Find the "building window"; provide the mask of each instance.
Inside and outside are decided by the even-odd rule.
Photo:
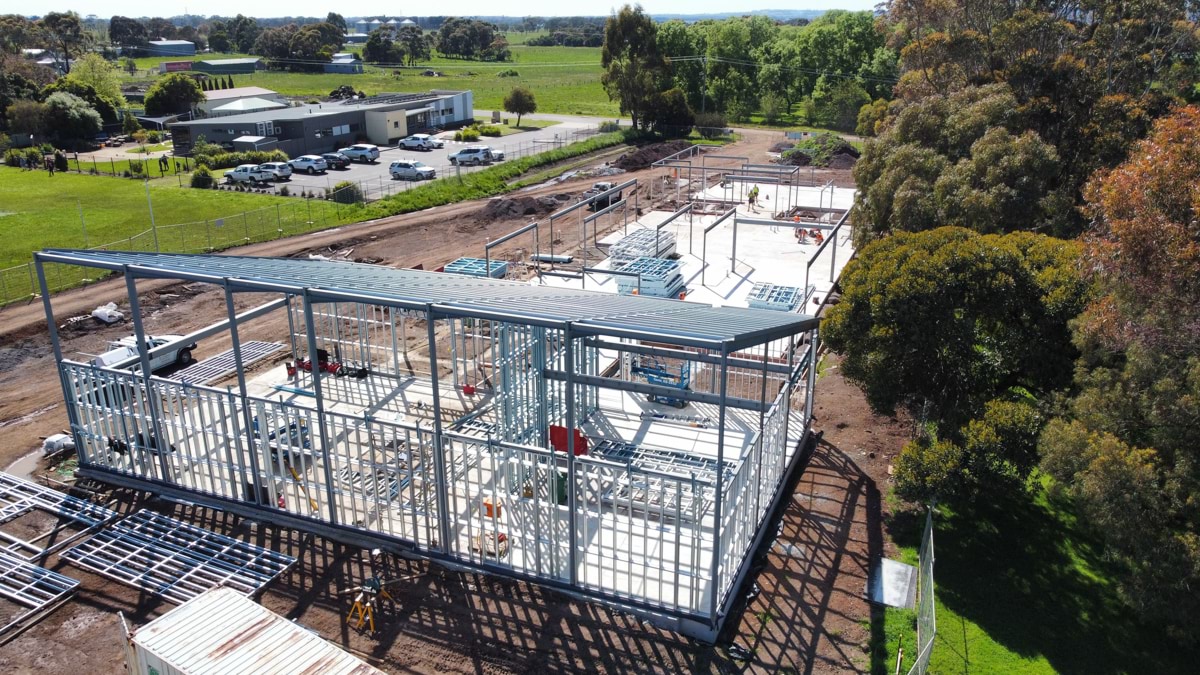
[[[398,129],[399,127],[399,122],[397,121],[393,121],[393,127],[394,129]]]
[[[328,130],[333,135],[344,135],[350,133],[349,125],[340,125]]]
[[[356,123],[354,123],[349,125],[351,133],[352,132],[358,132],[360,129],[360,125]]]

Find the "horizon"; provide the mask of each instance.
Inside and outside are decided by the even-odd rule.
[[[433,16],[542,17],[607,16],[625,4],[641,4],[646,13],[653,15],[721,15],[747,13],[846,10],[857,11],[873,9],[877,3],[873,0],[808,0],[793,7],[770,6],[773,2],[764,3],[760,0],[736,0],[732,3],[709,0],[653,0],[639,3],[611,2],[590,2],[574,7],[588,7],[585,11],[563,13],[559,3],[548,0],[535,0],[521,4],[522,13],[509,13],[490,3],[479,0],[453,0],[445,5],[446,11],[437,14],[423,13],[413,14],[395,13],[395,6],[390,3],[371,1],[356,4],[356,11],[352,14],[341,12],[345,18],[384,16],[401,18]],[[234,16],[240,13],[253,18],[269,19],[287,17],[325,17],[331,10],[327,4],[304,0],[288,3],[291,12],[269,15],[248,11],[244,3],[231,0],[212,0],[205,2],[134,0],[118,3],[95,0],[82,0],[70,3],[35,0],[23,16],[41,16],[51,12],[75,11],[82,16],[94,15],[105,20],[115,15],[137,18],[149,17],[198,16]]]

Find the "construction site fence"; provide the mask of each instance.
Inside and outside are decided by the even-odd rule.
[[[932,507],[927,512],[926,520],[920,548],[917,577],[917,657],[908,675],[925,675],[928,668],[936,631],[934,569],[935,556],[933,540]]]

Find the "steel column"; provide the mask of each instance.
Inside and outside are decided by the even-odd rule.
[[[331,450],[329,445],[330,441],[325,416],[324,400],[321,383],[322,377],[317,360],[318,351],[311,297],[306,289],[302,296],[308,346],[308,358],[312,377],[318,423],[318,432],[321,438],[321,443],[324,454],[324,470],[326,481],[326,490],[329,507],[330,523],[337,524],[339,520],[337,515],[330,460]]]
[[[722,594],[720,583],[721,539],[723,495],[725,487],[723,478],[725,427],[727,408],[727,395],[728,373],[727,365],[728,349],[722,345],[721,354],[721,377],[719,391],[718,438],[713,535],[713,558],[711,566],[711,588],[709,613],[711,622],[716,626],[719,600]]]
[[[574,435],[575,427],[575,388],[574,376],[575,366],[573,338],[571,334],[571,326],[569,322],[563,329],[564,346],[565,394],[566,415],[565,424],[567,431],[568,499],[570,546],[568,559],[570,570],[569,580],[573,587],[577,584],[578,571],[577,564],[577,546],[578,548],[576,502],[575,443]]]
[[[443,437],[440,402],[439,379],[437,363],[435,322],[432,306],[428,304],[426,314],[429,359],[430,363],[433,405],[433,425],[434,429],[432,441],[438,505],[438,524],[442,552],[451,553],[451,543],[449,521],[451,515],[448,504],[448,479],[442,447]]]
[[[240,339],[234,304],[234,294],[226,281],[224,285],[224,292],[230,326],[230,334],[240,397],[242,402],[244,428],[247,435],[249,456],[253,474],[252,481],[254,487],[253,498],[257,503],[260,495],[260,468],[258,462],[258,453],[259,444],[254,440],[252,418],[250,408],[247,404],[248,398],[248,392],[243,364]],[[294,343],[294,333],[291,341]],[[289,324],[291,323],[289,310]],[[264,506],[275,506],[269,504]]]
[[[125,271],[126,286],[141,368],[141,375],[145,389],[152,425],[150,440],[158,450],[156,454],[163,479],[173,478],[166,460],[170,447],[170,443],[163,433],[160,417],[159,402],[151,389],[152,374],[145,332],[141,316],[135,278],[132,270],[127,267]]]

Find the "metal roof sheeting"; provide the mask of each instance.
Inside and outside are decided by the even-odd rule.
[[[132,641],[136,647],[164,661],[180,673],[253,673],[257,675],[292,675],[296,673],[320,673],[324,675],[383,675],[381,671],[312,633],[230,589],[218,588],[201,595],[133,632]]]
[[[711,348],[722,342],[734,350],[816,328],[817,318],[800,314],[733,307],[721,307],[662,298],[623,296],[600,292],[538,286],[527,283],[336,261],[216,255],[169,254],[140,252],[48,249],[35,255],[39,260],[104,268],[117,271],[131,265],[139,277],[186,279],[219,283],[226,278],[235,290],[300,293],[307,289],[317,298],[383,303],[419,310],[429,306],[447,313],[556,327],[570,323],[576,333],[668,340],[676,343]]]

